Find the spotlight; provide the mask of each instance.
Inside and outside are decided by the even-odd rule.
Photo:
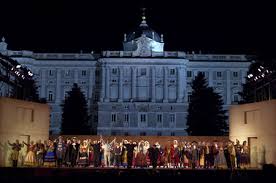
[[[17,65],[16,67],[17,69],[21,68],[21,65]]]

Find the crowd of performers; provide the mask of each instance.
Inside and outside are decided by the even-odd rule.
[[[149,167],[156,168],[156,167],[163,168],[220,168],[222,169],[227,168],[231,169],[238,168],[245,168],[249,167],[249,148],[245,140],[241,145],[237,139],[235,144],[231,140],[225,143],[219,142],[179,142],[175,140],[169,145],[162,146],[158,142],[151,144],[147,141],[133,142],[130,140],[123,140],[117,143],[116,138],[112,142],[105,141],[101,136],[99,140],[93,141],[88,139],[82,141],[75,138],[65,140],[60,136],[55,141],[48,140],[43,143],[39,140],[36,144],[32,141],[28,144],[24,142],[21,144],[17,139],[15,143],[8,142],[12,149],[11,160],[14,168],[17,166],[18,156],[20,151],[25,144],[28,150],[24,162],[24,166],[31,166],[62,167],[117,167],[134,168],[132,167],[143,168]]]

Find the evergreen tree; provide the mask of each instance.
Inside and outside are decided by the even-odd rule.
[[[86,99],[79,86],[75,83],[74,83],[71,91],[68,92],[68,97],[66,97],[62,106],[63,111],[62,116],[62,120],[61,133],[65,135],[83,135],[90,134],[90,127],[88,123],[89,119],[87,103]]]
[[[226,122],[227,117],[225,115],[226,110],[223,110],[223,101],[220,95],[215,92],[212,87],[208,87],[206,80],[203,74],[199,73],[195,78],[192,84],[192,89],[193,89],[189,105],[187,119],[187,128],[186,130],[189,135],[198,136],[218,136],[227,134],[228,130],[228,126]]]

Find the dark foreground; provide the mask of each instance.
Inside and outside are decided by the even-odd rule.
[[[214,170],[198,169],[194,170],[190,169],[159,169],[155,170],[151,169],[126,169],[104,168],[33,168],[0,168],[0,183],[9,182],[15,182],[19,183],[26,182],[30,183],[35,182],[41,183],[46,182],[95,182],[99,183],[108,182],[125,182],[132,183],[136,182],[143,183],[149,182],[156,183],[161,182],[174,183],[187,182],[191,183],[198,182],[204,183],[209,182],[222,182],[220,183],[229,182],[258,182],[262,183],[269,182],[276,182],[276,172],[275,167],[266,167],[262,170],[256,170],[252,169],[248,170]]]

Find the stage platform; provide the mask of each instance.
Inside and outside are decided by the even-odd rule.
[[[275,166],[261,170],[254,169],[242,170],[233,170],[201,169],[171,169],[163,168],[157,169],[147,168],[143,169],[137,168],[132,169],[116,168],[0,168],[0,183],[9,182],[15,182],[19,183],[24,182],[36,182],[40,183],[45,182],[99,182],[93,180],[100,180],[100,182],[127,182],[132,183],[136,182],[143,183],[150,182],[154,183],[163,182],[172,183],[176,180],[182,182],[188,182],[193,181],[190,183],[199,182],[203,182],[201,183],[210,182],[259,182],[264,183],[265,180],[275,180],[276,176]]]

